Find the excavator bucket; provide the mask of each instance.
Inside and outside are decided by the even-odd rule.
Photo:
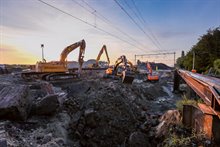
[[[123,71],[122,74],[122,83],[125,83],[132,84],[132,83],[134,79],[134,73],[129,72],[127,71]]]
[[[148,75],[147,77],[148,81],[159,81],[159,77],[156,75]]]

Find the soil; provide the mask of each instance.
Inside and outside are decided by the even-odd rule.
[[[30,113],[25,121],[18,121],[1,118],[0,123],[0,146],[6,142],[9,146],[22,147],[37,146],[53,147],[51,146],[78,147],[120,146],[160,146],[165,138],[157,134],[156,128],[160,122],[160,117],[168,110],[175,109],[175,104],[182,96],[172,93],[173,77],[172,72],[165,71],[160,73],[160,80],[157,82],[147,82],[142,79],[136,78],[132,84],[124,84],[119,80],[101,78],[103,77],[103,71],[89,71],[83,73],[80,79],[71,81],[51,82],[52,90],[57,96],[59,101],[59,106],[56,110],[50,111],[50,115],[46,115],[41,113]],[[8,74],[6,75],[0,75],[0,92],[5,86],[16,85],[25,85],[29,86],[29,92],[27,99],[31,100],[30,108],[50,93],[41,87],[41,81],[28,82],[23,80],[19,74]],[[43,105],[41,110],[51,108]]]

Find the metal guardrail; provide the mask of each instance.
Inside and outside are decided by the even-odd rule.
[[[203,75],[197,73],[193,73],[188,71],[182,70],[178,70],[177,72],[192,89],[201,97],[208,107],[203,108],[204,111],[207,112],[211,113],[218,116],[220,119],[220,79]]]
[[[175,72],[174,79],[174,91],[178,90],[180,81],[181,80],[177,77],[181,77],[187,84],[205,103],[199,103],[196,105],[184,105],[183,108],[183,118],[182,120],[184,125],[195,130],[196,133],[202,133],[204,134],[206,139],[208,139],[215,144],[220,144],[220,90],[220,79],[204,75],[183,70],[177,70],[177,72]]]

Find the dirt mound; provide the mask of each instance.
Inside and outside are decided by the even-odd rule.
[[[120,86],[112,83],[111,82],[107,84],[96,81],[91,81],[86,84],[80,83],[77,84],[71,87],[69,97],[72,93],[72,97],[64,104],[67,106],[71,105],[71,108],[68,109],[69,114],[71,115],[72,119],[70,123],[71,134],[74,139],[79,139],[82,146],[86,146],[90,145],[95,146],[106,146],[110,145],[113,146],[122,145],[126,140],[129,136],[130,133],[134,131],[139,124],[139,117],[141,113],[137,106],[132,103],[135,100],[131,98],[133,94],[129,91],[123,91]],[[77,94],[74,92],[78,91]],[[81,96],[79,99],[79,94]]]
[[[70,133],[74,141],[79,141],[82,146],[115,146],[120,145],[127,144],[130,134],[140,129],[142,125],[147,118],[145,117],[147,109],[148,102],[155,99],[157,96],[166,95],[163,91],[161,87],[155,88],[154,84],[147,83],[143,84],[137,84],[129,85],[123,84],[118,81],[107,81],[109,82],[98,80],[88,80],[84,81],[81,81],[77,83],[74,83],[65,88],[68,94],[67,97],[68,101],[64,102],[64,107],[71,116],[70,127]],[[156,93],[154,96],[152,93],[152,91]]]
[[[11,144],[26,146],[78,146],[76,147],[85,146],[155,146],[159,143],[155,141],[155,132],[154,128],[159,124],[159,118],[164,111],[173,106],[174,101],[175,97],[170,94],[170,87],[166,84],[167,80],[160,79],[160,81],[155,83],[144,82],[139,80],[130,84],[124,84],[117,80],[109,79],[102,79],[101,76],[102,72],[96,71],[91,74],[89,70],[88,72],[83,73],[80,80],[58,83],[60,82],[53,83],[53,86],[49,84],[37,82],[33,83],[28,83],[22,82],[18,77],[17,79],[12,76],[8,79],[0,79],[2,82],[0,88],[4,88],[8,84],[26,84],[29,88],[28,97],[32,103],[32,112],[26,122],[8,122],[4,125],[5,131],[9,137],[6,137],[9,146],[11,139]],[[51,109],[54,115],[44,116],[45,113],[49,114]],[[54,103],[50,102],[54,99]],[[57,107],[58,101],[59,103],[59,107]],[[47,104],[53,104],[49,106],[49,108]],[[36,112],[41,113],[36,115]]]

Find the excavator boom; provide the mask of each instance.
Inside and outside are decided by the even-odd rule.
[[[35,72],[24,73],[22,74],[24,78],[27,77],[40,77],[40,79],[60,79],[64,78],[75,77],[76,74],[70,73],[68,71],[67,62],[66,62],[68,54],[78,47],[80,47],[78,61],[79,62],[78,75],[81,73],[83,61],[85,50],[86,44],[84,40],[82,40],[66,47],[62,52],[60,56],[60,61],[56,61],[46,62],[46,60],[42,62],[42,61],[36,63],[35,70]]]
[[[84,53],[85,49],[85,42],[86,41],[82,40],[80,41],[68,46],[65,48],[64,49],[61,54],[60,57],[60,62],[64,62],[63,63],[66,61],[68,54],[78,47],[80,46],[80,52],[82,49]]]
[[[106,45],[103,45],[103,46],[98,55],[96,59],[96,62],[95,67],[98,67],[99,65],[99,61],[101,57],[101,56],[103,53],[105,51],[108,63],[109,66],[110,62],[110,61],[107,50]]]
[[[60,56],[60,61],[61,63],[65,63],[67,59],[68,54],[78,47],[80,47],[78,60],[79,64],[79,73],[81,73],[82,67],[82,65],[84,61],[83,61],[85,50],[86,44],[84,40],[82,40],[66,47],[62,52]]]
[[[148,81],[158,81],[159,79],[158,75],[153,75],[153,73],[152,68],[149,62],[147,62],[147,66],[146,64],[148,71],[149,69],[149,74],[147,76]]]

